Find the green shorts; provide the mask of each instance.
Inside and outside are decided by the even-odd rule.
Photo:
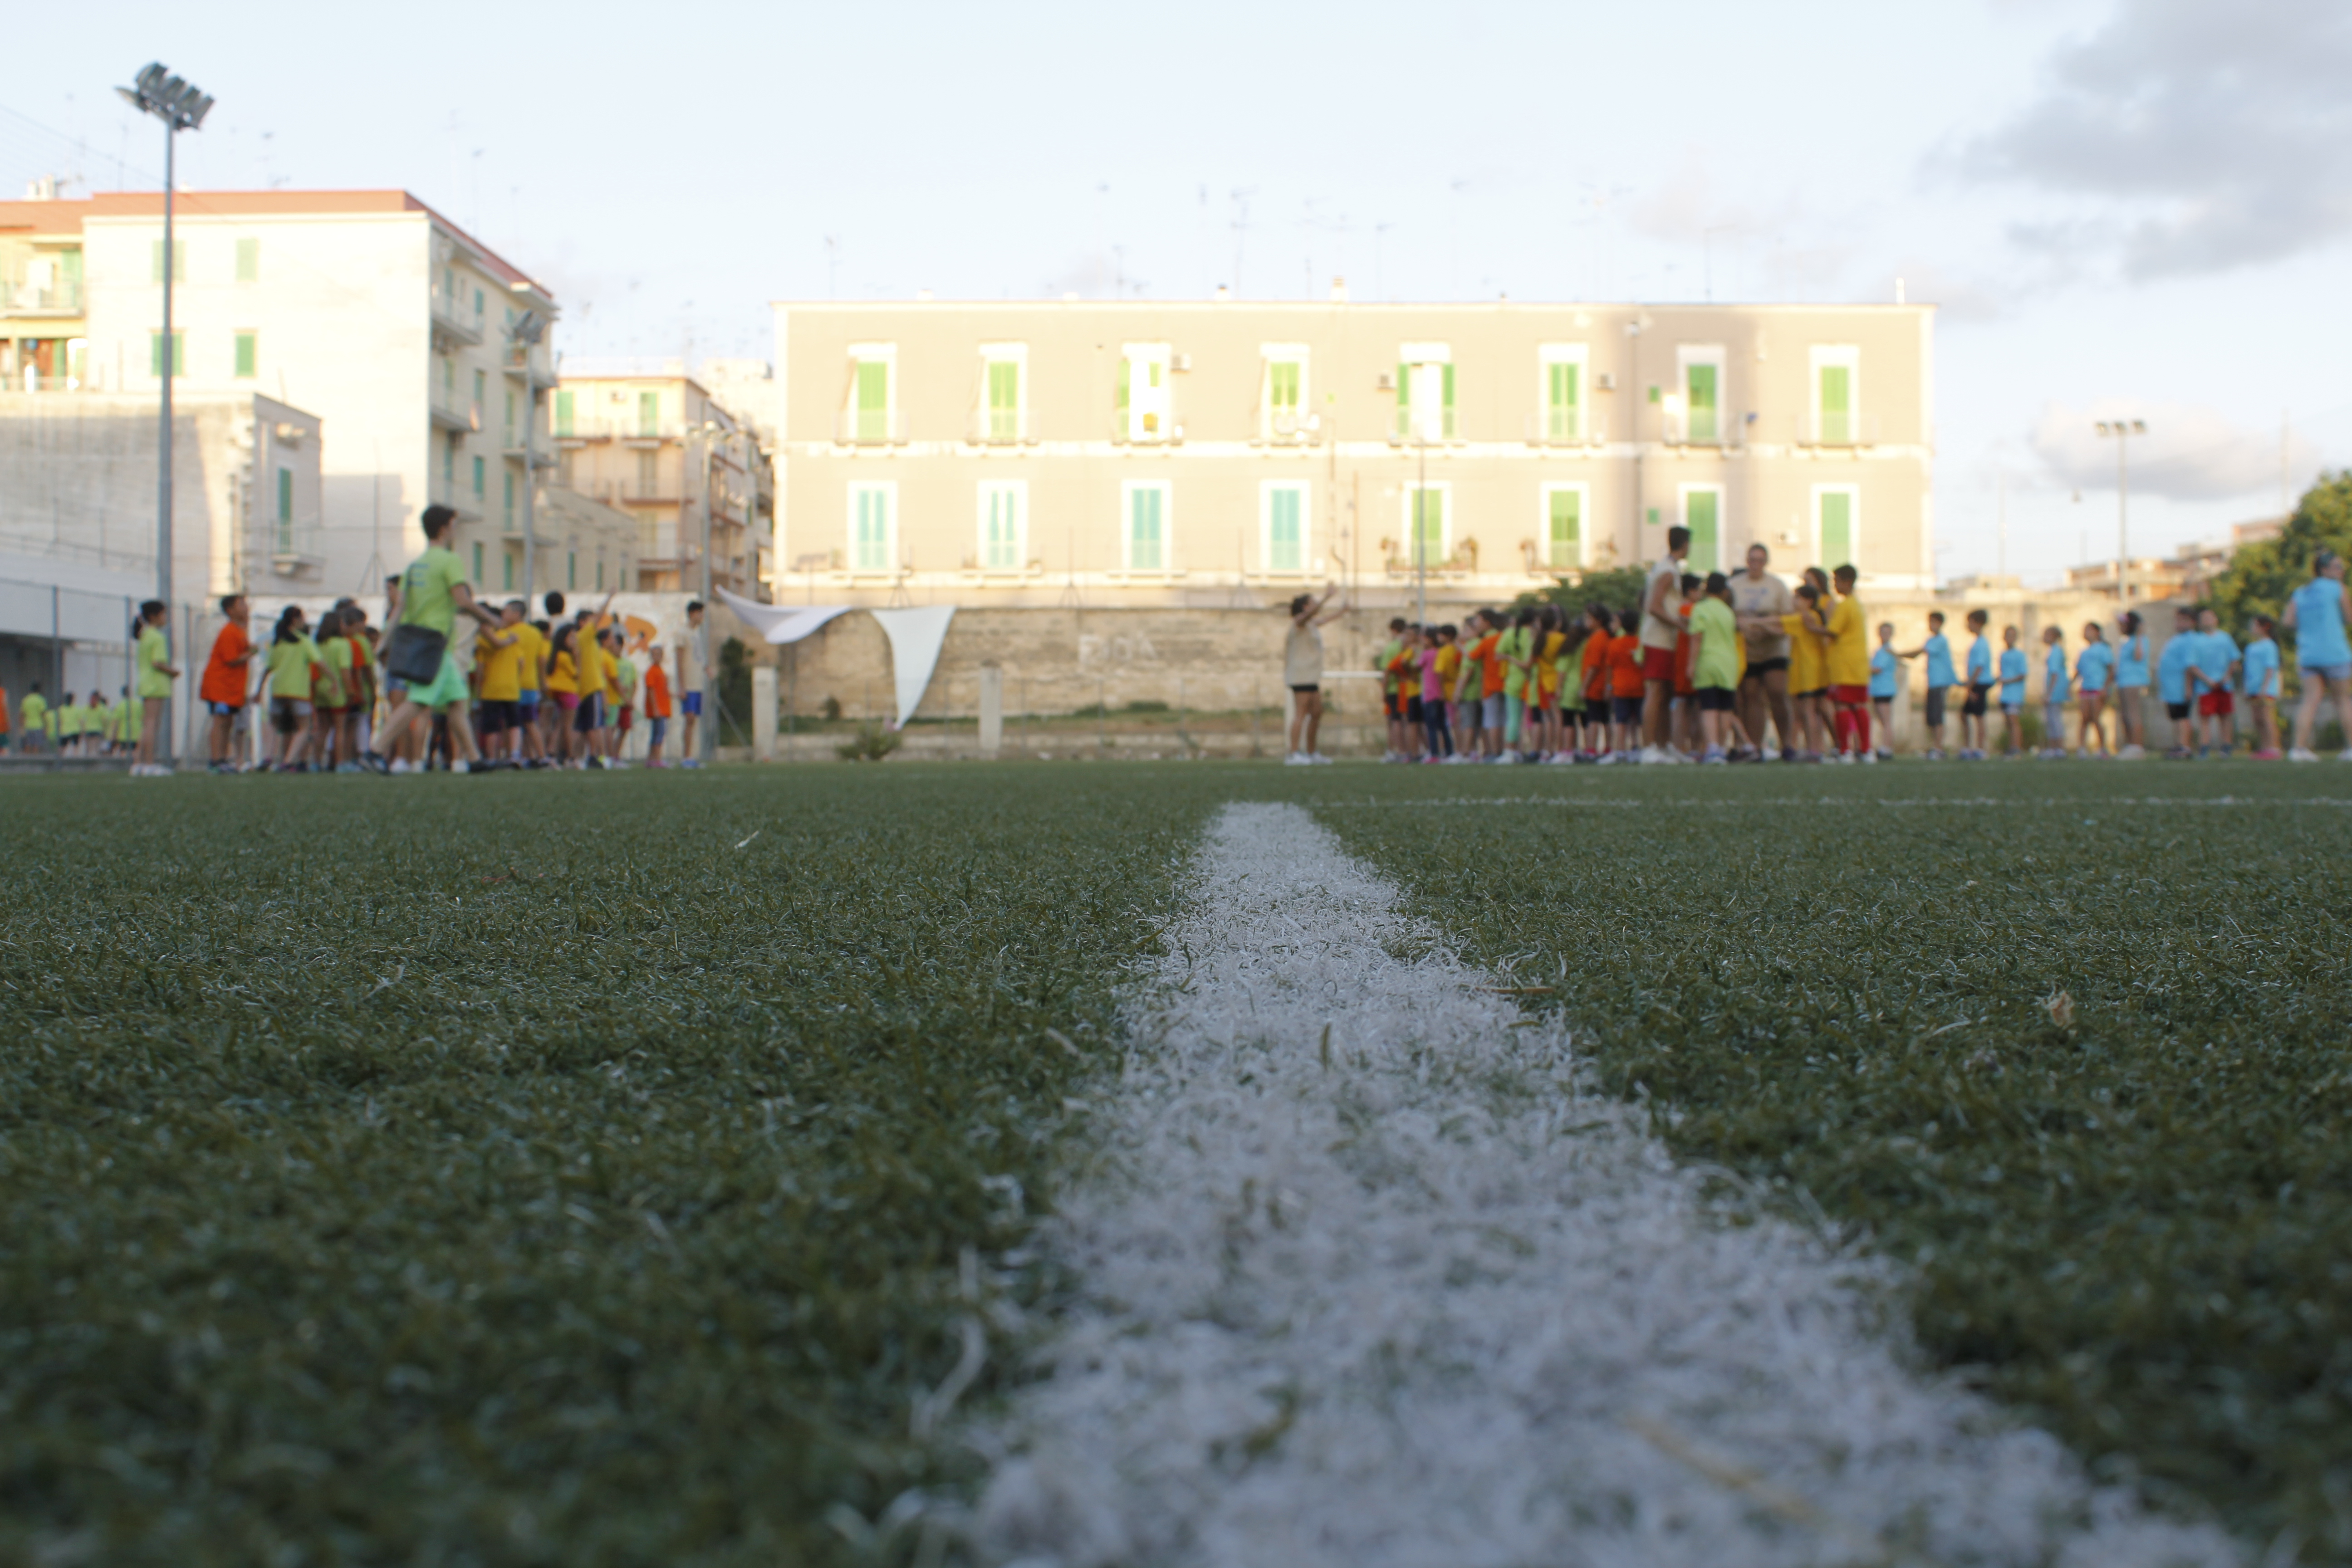
[[[1515,743],[1520,739],[1526,705],[1523,696],[1506,692],[1505,697],[1505,718],[1504,731],[1507,743]]]
[[[466,701],[468,696],[467,681],[452,651],[446,649],[436,679],[427,686],[411,686],[406,692],[406,700],[429,709],[437,709]]]

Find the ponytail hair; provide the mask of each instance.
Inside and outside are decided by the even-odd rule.
[[[273,636],[273,644],[282,644],[292,643],[299,640],[299,635],[295,628],[295,625],[302,614],[299,605],[288,605],[281,612],[276,625]]]

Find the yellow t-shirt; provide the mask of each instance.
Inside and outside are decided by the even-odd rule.
[[[576,693],[578,689],[575,663],[572,652],[560,651],[555,654],[548,674],[546,690],[552,694]]]
[[[1793,613],[1780,618],[1782,628],[1790,637],[1790,690],[1796,695],[1821,689],[1827,685],[1824,654],[1821,639],[1807,629],[1801,616]]]
[[[1870,652],[1865,626],[1865,612],[1856,597],[1849,596],[1840,600],[1825,620],[1832,637],[1826,660],[1828,683],[1839,686],[1866,686],[1870,679]]]
[[[592,638],[583,636],[576,638],[576,677],[578,692],[583,698],[603,692],[606,685],[605,671],[606,661]]]
[[[524,644],[520,635],[503,646],[498,645],[488,631],[477,635],[476,668],[480,677],[479,698],[486,701],[515,701],[520,698]],[[509,635],[526,628],[502,628]]]
[[[520,664],[520,690],[537,691],[541,689],[549,641],[534,626],[526,620],[512,628],[517,633]]]

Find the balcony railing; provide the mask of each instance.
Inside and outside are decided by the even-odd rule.
[[[477,344],[483,341],[484,324],[482,312],[467,308],[462,301],[436,289],[431,296],[431,317],[434,326],[450,336],[468,344]]]
[[[0,279],[0,311],[21,315],[38,314],[70,316],[80,314],[84,308],[84,285],[78,279],[62,279],[40,288]]]
[[[646,420],[631,417],[605,420],[575,418],[568,424],[558,423],[553,435],[558,442],[660,442],[682,439],[686,431],[681,422],[671,420]]]
[[[1258,422],[1261,441],[1274,445],[1309,445],[1318,439],[1321,426],[1318,416],[1286,406],[1261,411]]]
[[[1606,441],[1606,421],[1591,416],[1579,407],[1549,407],[1528,416],[1527,439],[1531,446],[1565,446],[1599,445]]]
[[[433,425],[437,427],[456,431],[478,431],[481,426],[479,405],[461,394],[436,385],[432,388],[430,399],[430,413]]]
[[[1003,445],[1032,444],[1039,439],[1036,416],[1030,409],[983,408],[975,410],[971,417],[970,441],[978,445]]]
[[[532,388],[552,387],[557,384],[558,378],[550,358],[543,350],[534,351],[522,344],[509,343],[502,356],[502,367],[506,374],[522,379]]]
[[[1414,410],[1408,405],[1401,405],[1396,408],[1391,424],[1389,438],[1391,444],[1414,445],[1421,437],[1421,432],[1416,428]],[[1447,441],[1457,439],[1457,416],[1455,408],[1449,405],[1439,411],[1438,429],[1429,434],[1429,439]]]
[[[1798,417],[1796,445],[1838,448],[1877,446],[1881,433],[1877,416],[1852,411],[1841,412],[1821,411]]]
[[[907,416],[902,411],[850,408],[843,410],[837,417],[835,439],[837,443],[860,445],[903,444],[908,439]]]

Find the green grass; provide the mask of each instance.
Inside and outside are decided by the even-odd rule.
[[[1646,1099],[1675,1149],[1804,1194],[1918,1269],[1912,1315],[1927,1352],[1960,1366],[2095,1458],[2126,1461],[2158,1497],[2211,1509],[2258,1541],[2298,1535],[2311,1562],[2352,1557],[2352,808],[2297,801],[2352,795],[2352,769],[2143,763],[1600,773],[1525,769],[1322,773],[1297,786],[1350,847],[1407,882],[1421,908],[1484,960],[1559,991],[1609,1089]],[[1414,805],[1412,801],[1497,795],[1575,804]],[[2138,804],[2116,798],[2223,796],[2236,805]],[[1932,795],[1989,804],[1886,805]],[[2070,1022],[2045,1005],[2059,992],[2072,999]]]
[[[1044,1187],[1063,1096],[1090,1070],[1044,1031],[1090,1046],[1108,1031],[1118,967],[1138,948],[1209,803],[1194,789],[1137,790],[1127,773],[895,769],[472,779],[14,780],[0,784],[11,872],[0,975],[0,1560],[155,1564],[355,1563],[766,1564],[848,1558],[823,1513],[837,1502],[872,1517],[908,1487],[958,1487],[971,1461],[911,1440],[909,1410],[955,1363],[961,1253],[974,1248],[989,1290],[1034,1294],[1047,1282],[995,1266],[1024,1231],[998,1177]]]

